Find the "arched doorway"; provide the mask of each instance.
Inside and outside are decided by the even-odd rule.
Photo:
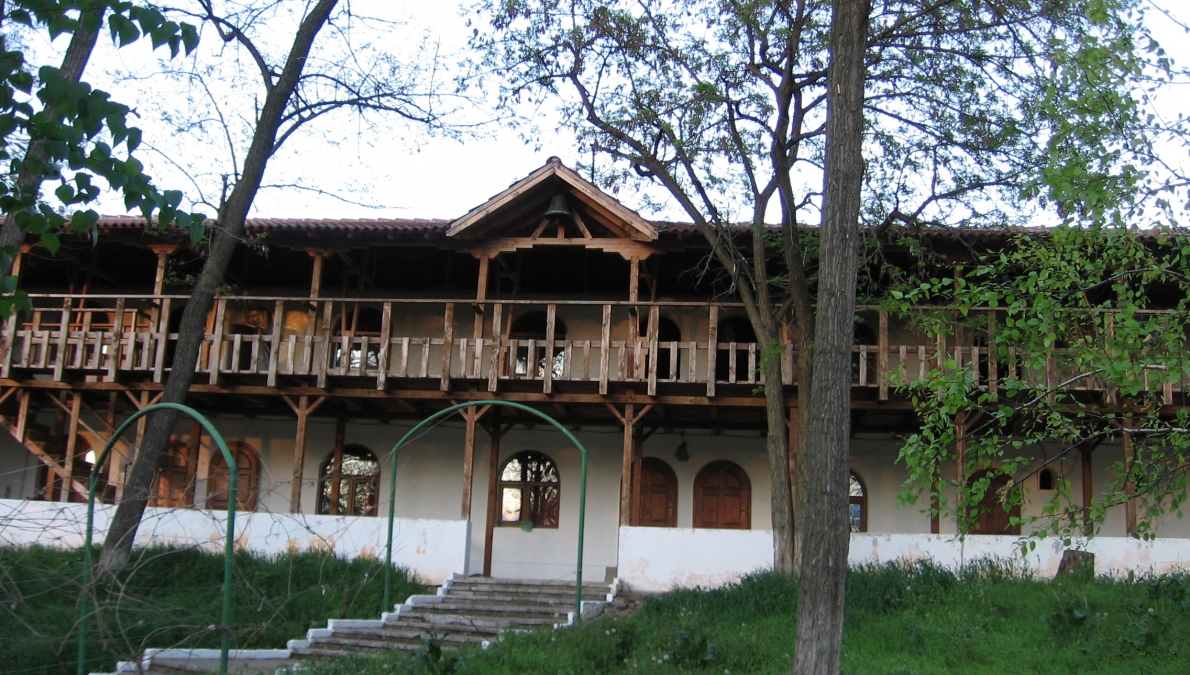
[[[663,460],[653,457],[646,457],[641,460],[640,487],[640,495],[637,511],[636,525],[656,527],[677,527],[677,477],[671,467]]]
[[[150,505],[162,507],[185,507],[193,505],[194,484],[196,472],[189,445],[179,440],[175,440],[170,442],[158,473],[154,497],[150,501]]]
[[[227,443],[229,450],[235,459],[238,473],[236,489],[236,511],[255,511],[257,504],[260,466],[258,452],[248,444],[240,442]],[[212,510],[226,510],[228,505],[228,488],[230,481],[230,472],[222,453],[214,448],[209,467],[206,496],[206,508]]]
[[[379,461],[373,452],[361,445],[345,445],[341,452],[331,451],[320,466],[317,513],[323,515],[348,515],[375,516],[377,512],[380,472]]]
[[[751,495],[750,481],[745,470],[730,461],[720,460],[706,465],[697,475],[694,482],[694,503],[693,526],[697,528],[750,529]]]
[[[983,470],[972,475],[968,480],[968,487],[972,487],[980,480],[991,476],[987,489],[976,507],[977,514],[967,534],[1021,535],[1020,524],[1012,524],[1012,519],[1020,519],[1020,504],[1014,504],[1010,510],[1006,510],[1001,500],[1001,494],[1012,482],[1010,476],[1003,474],[995,474],[990,470]]]

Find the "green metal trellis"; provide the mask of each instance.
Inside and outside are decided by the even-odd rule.
[[[117,428],[93,464],[89,479],[84,554],[84,570],[83,587],[77,611],[77,624],[79,628],[77,675],[86,675],[85,662],[88,612],[87,608],[92,576],[91,548],[93,536],[94,502],[99,470],[116,442],[131,424],[141,417],[160,409],[172,409],[185,413],[199,422],[216,443],[225,460],[229,471],[228,504],[224,553],[224,576],[222,592],[222,625],[220,663],[219,675],[225,675],[228,671],[228,659],[232,613],[233,544],[238,474],[236,462],[222,436],[208,419],[190,407],[176,403],[159,403],[148,406],[132,415]]]
[[[383,600],[384,611],[391,611],[390,596],[392,561],[392,546],[395,515],[395,506],[398,451],[418,432],[433,423],[458,411],[470,407],[495,405],[514,408],[534,415],[544,420],[563,432],[568,439],[579,449],[582,455],[579,500],[575,611],[575,623],[581,622],[583,550],[585,519],[585,509],[588,463],[588,451],[572,432],[551,416],[526,405],[513,402],[497,400],[481,400],[454,405],[430,416],[412,428],[397,442],[392,451],[392,474],[390,494],[390,504],[387,531],[386,560]]]

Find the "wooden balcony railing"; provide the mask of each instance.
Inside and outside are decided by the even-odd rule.
[[[444,392],[456,381],[468,381],[496,392],[501,383],[533,383],[548,394],[558,382],[598,383],[598,392],[606,394],[611,383],[638,383],[654,396],[660,383],[700,385],[713,397],[718,386],[764,383],[758,372],[763,347],[753,342],[719,341],[719,319],[743,311],[733,303],[652,303],[429,300],[419,299],[316,299],[261,297],[219,298],[209,317],[195,381],[219,384],[224,377],[261,378],[271,387],[282,377],[326,387],[330,378],[365,381],[383,391],[393,379],[435,380]],[[114,383],[122,374],[136,374],[160,383],[168,371],[178,334],[170,331],[171,320],[188,299],[183,296],[95,296],[33,295],[33,313],[11,318],[4,327],[0,376],[9,379],[16,370],[60,380],[86,377]],[[1024,373],[1015,357],[1002,364],[987,347],[948,346],[946,340],[915,338],[932,344],[890,344],[887,316],[870,306],[859,310],[878,316],[878,344],[854,346],[853,387],[876,389],[878,399],[886,400],[899,377],[913,380],[951,361],[994,390],[1002,378],[1027,379],[1052,386],[1063,380],[1057,357],[1050,358],[1043,372]],[[510,331],[516,320],[532,313],[544,318],[544,330],[526,338]],[[697,334],[688,340],[659,340],[661,315]],[[796,346],[784,344],[780,355],[785,382],[796,383]],[[1167,400],[1187,386],[1182,382],[1162,384]],[[1082,390],[1097,388],[1090,378],[1074,385]]]

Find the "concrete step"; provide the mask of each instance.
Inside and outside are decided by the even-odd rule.
[[[504,603],[472,601],[466,602],[455,601],[448,595],[444,602],[436,605],[418,606],[418,610],[438,612],[484,615],[493,614],[515,616],[564,615],[569,611],[573,611],[574,603],[534,603],[508,602]]]
[[[495,602],[521,604],[539,603],[546,604],[573,605],[575,597],[573,589],[567,592],[560,593],[554,592],[525,592],[458,590],[452,587],[445,595],[445,601],[455,601],[472,600],[489,603]],[[603,592],[595,592],[583,591],[583,601],[605,601],[607,592],[605,588]]]
[[[442,636],[447,635],[456,636],[459,640],[464,636],[474,636],[478,638],[491,639],[497,638],[501,629],[497,627],[466,624],[455,625],[444,628],[439,625],[402,617],[402,620],[385,622],[383,628],[371,629],[341,629],[335,631],[335,635],[369,635],[390,636],[395,638],[412,636],[416,637],[428,636],[432,633]]]
[[[518,589],[551,590],[568,590],[573,594],[575,586],[574,582],[525,580],[476,577],[470,577],[463,579],[458,579],[452,582],[451,589],[472,587],[493,589],[491,588],[509,587]],[[608,593],[609,583],[583,582],[584,591]]]
[[[470,626],[478,628],[492,628],[503,629],[513,627],[547,627],[560,622],[559,618],[549,617],[535,618],[525,617],[471,616],[454,613],[446,613],[440,614],[418,610],[407,614],[403,612],[398,622],[403,621],[407,618],[421,621],[433,626],[438,630],[442,630],[446,627],[465,626]]]

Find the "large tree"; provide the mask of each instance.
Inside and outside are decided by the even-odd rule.
[[[432,85],[410,76],[385,52],[364,52],[364,45],[355,45],[347,28],[358,18],[347,8],[338,8],[338,0],[319,0],[300,9],[283,3],[218,3],[213,0],[200,0],[197,11],[177,12],[200,21],[229,50],[201,56],[249,63],[259,91],[243,93],[241,111],[224,119],[216,137],[228,138],[232,162],[238,154],[233,137],[249,139],[240,164],[225,167],[217,217],[208,227],[209,251],[181,318],[176,349],[161,401],[185,402],[205,334],[205,323],[236,246],[243,241],[245,223],[262,184],[268,164],[282,145],[307,125],[339,111],[383,114],[429,126],[438,126],[439,114],[433,107]],[[128,561],[135,535],[177,419],[177,411],[167,410],[153,414],[125,482],[124,495],[114,514],[101,554],[100,569],[110,572],[122,568]],[[196,63],[195,68],[179,75],[206,92],[215,91],[219,84],[209,78],[231,74]],[[296,27],[287,48],[273,48],[276,28],[296,18]],[[247,113],[247,126],[234,128],[230,120]],[[343,23],[330,37],[323,35],[325,27]],[[199,123],[188,125],[190,133],[201,131]],[[258,109],[250,110],[257,99],[261,102]]]
[[[848,539],[844,522],[850,378],[837,376],[842,357],[849,363],[853,292],[838,287],[864,254],[879,256],[879,248],[842,238],[848,190],[831,172],[848,169],[832,151],[833,117],[851,79],[834,82],[846,40],[832,32],[832,18],[863,9],[823,0],[741,2],[733,0],[490,0],[482,4],[493,30],[477,32],[476,43],[488,55],[484,65],[501,75],[506,102],[552,104],[592,152],[612,159],[595,167],[605,185],[641,183],[659,187],[704,236],[765,347],[760,369],[766,395],[776,569],[803,574],[797,672],[837,672],[843,577]],[[1090,44],[1130,59],[1144,37],[1125,16],[1138,4],[1132,0],[1049,2],[965,0],[887,0],[873,5],[866,27],[849,23],[849,31],[862,30],[865,165],[861,218],[877,232],[900,225],[1003,225],[1024,222],[1063,179],[1075,193],[1089,185],[1119,130],[1108,124],[1073,128],[1061,101],[1094,97],[1115,85],[1096,71],[1102,64],[1082,57]],[[784,323],[791,321],[797,352],[798,439],[796,501],[800,512],[795,533],[782,375],[778,357]],[[1073,77],[1053,78],[1059,66]]]

